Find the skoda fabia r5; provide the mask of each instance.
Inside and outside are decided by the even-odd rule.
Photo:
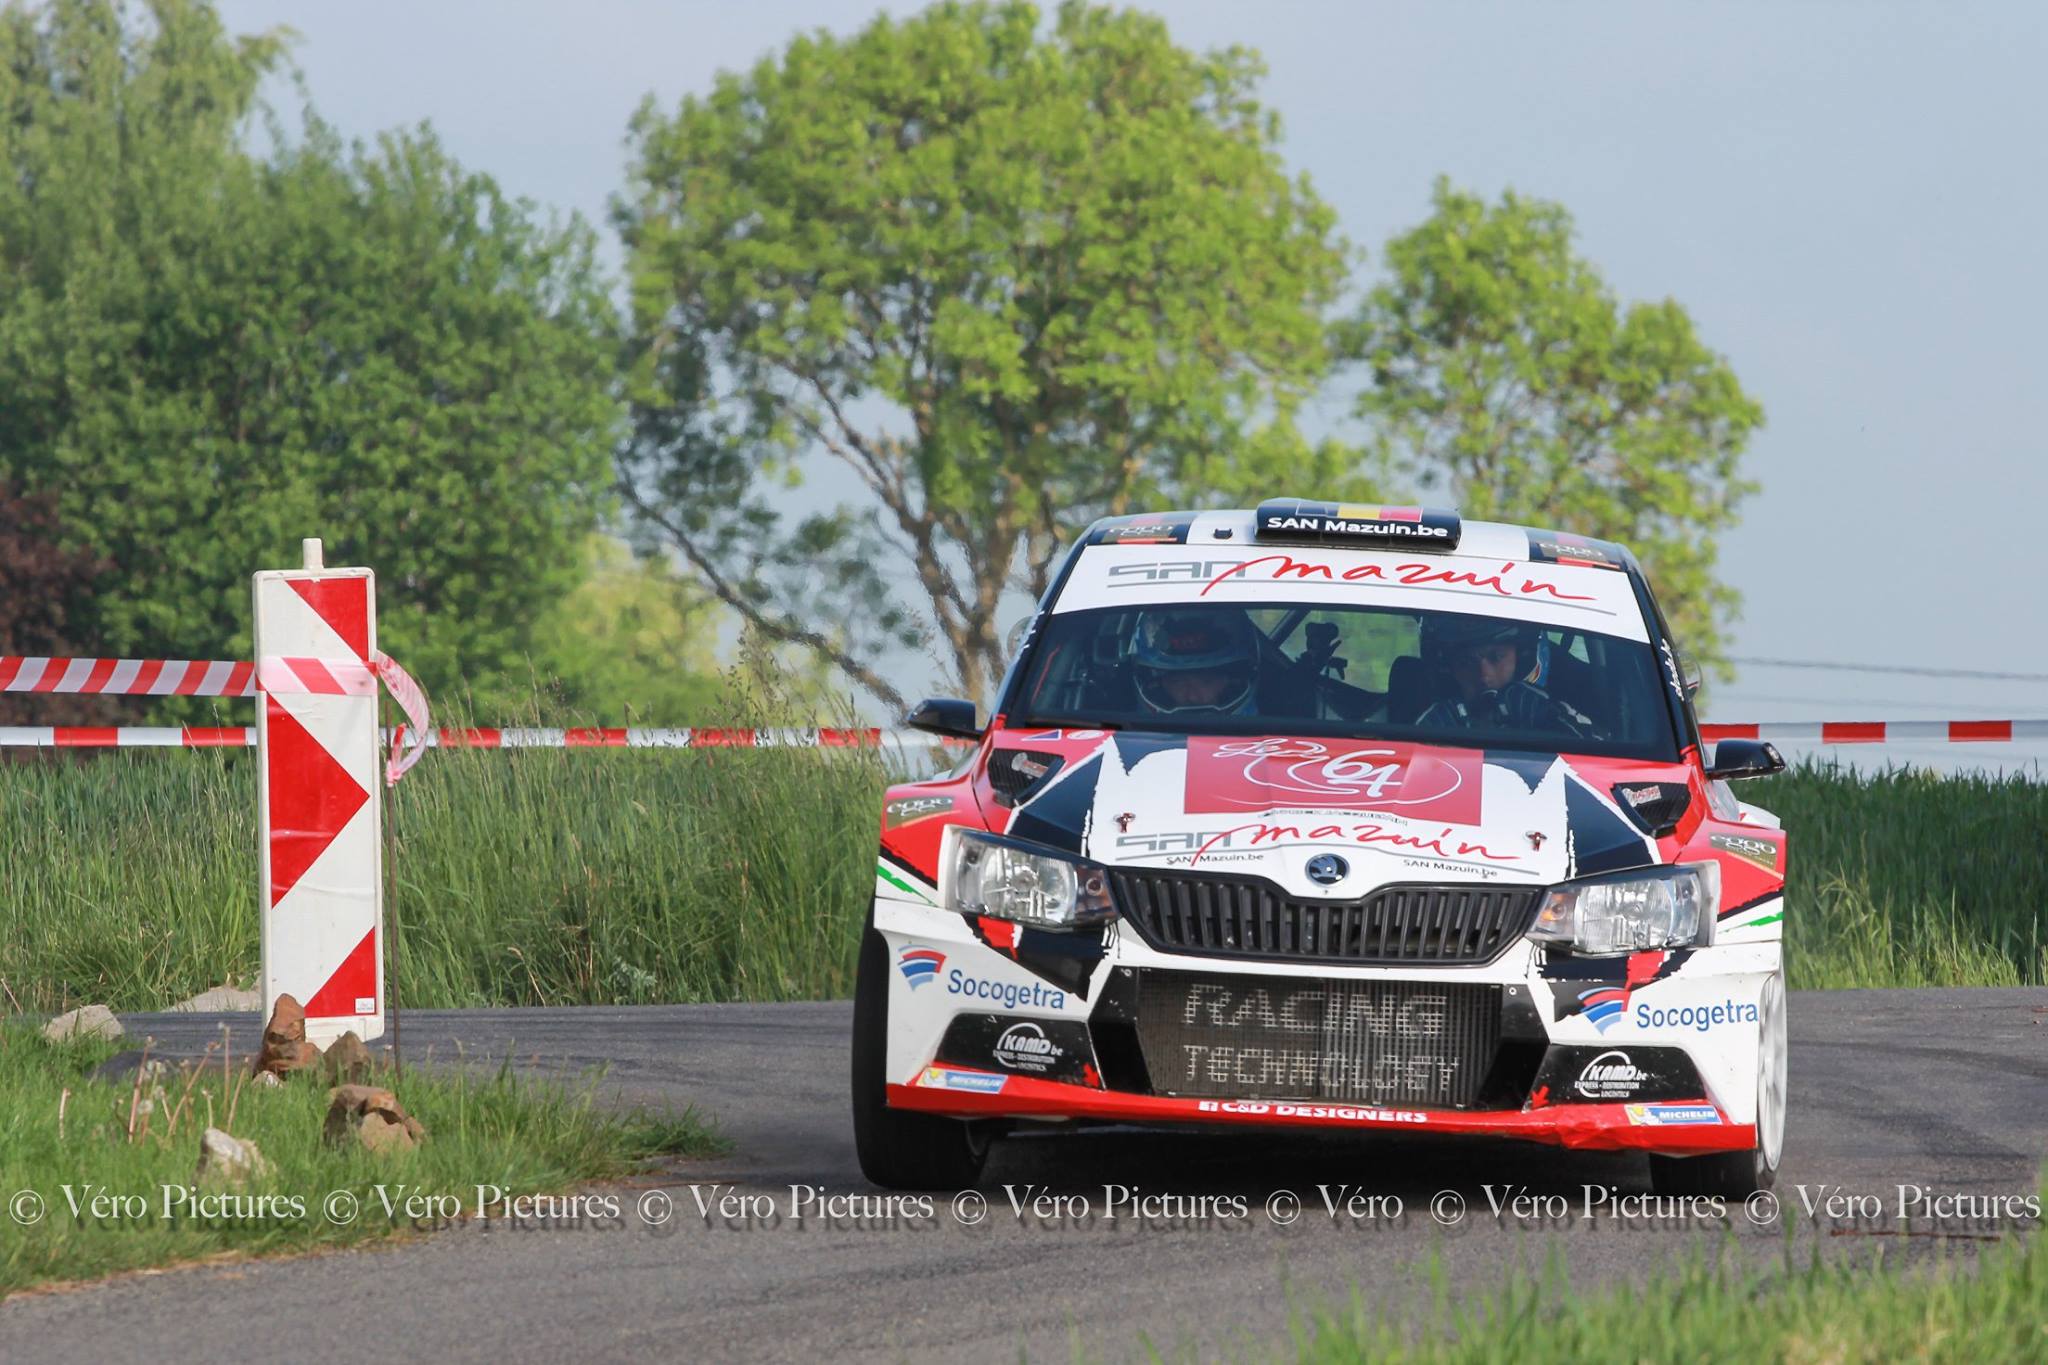
[[[1770,746],[1737,739],[1702,748],[1687,670],[1634,556],[1618,545],[1416,508],[1358,507],[1288,499],[1237,512],[1174,513],[1097,522],[1069,553],[1031,623],[985,729],[970,702],[923,702],[910,723],[975,745],[952,774],[888,789],[871,913],[860,947],[852,1062],[857,1147],[865,1175],[888,1188],[958,1187],[977,1180],[990,1141],[1021,1122],[1118,1122],[1472,1134],[1648,1153],[1659,1192],[1739,1196],[1772,1183],[1780,1160],[1786,1103],[1786,999],[1781,945],[1785,837],[1770,814],[1738,801],[1727,783],[1784,766]]]

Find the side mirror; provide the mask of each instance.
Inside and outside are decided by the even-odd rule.
[[[907,716],[905,724],[911,728],[943,737],[977,741],[983,733],[977,718],[977,707],[973,702],[955,699],[925,699],[917,704]]]
[[[1709,780],[1734,780],[1768,776],[1785,771],[1787,764],[1774,745],[1766,741],[1736,738],[1729,738],[1717,742],[1712,762],[1704,772]]]

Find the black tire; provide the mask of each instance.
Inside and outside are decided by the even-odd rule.
[[[1754,1150],[1692,1157],[1649,1157],[1652,1189],[1660,1195],[1717,1196],[1740,1201],[1775,1184],[1782,1155],[1785,1095],[1786,1021],[1782,971],[1768,982],[1762,994],[1762,1017],[1759,1030],[1757,1130],[1758,1140]]]
[[[1760,1190],[1767,1189],[1775,1182],[1775,1170],[1766,1166],[1757,1150],[1689,1157],[1668,1157],[1652,1155],[1649,1160],[1653,1190],[1659,1195],[1678,1196],[1719,1196],[1729,1200],[1743,1200]]]
[[[857,1155],[863,1175],[876,1186],[901,1190],[956,1190],[976,1185],[985,1163],[992,1133],[985,1125],[889,1108],[884,1100],[888,983],[887,945],[878,931],[865,929],[857,969],[852,1055],[852,1102]]]

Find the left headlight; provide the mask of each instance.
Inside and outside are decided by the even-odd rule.
[[[1530,934],[1536,940],[1562,944],[1581,954],[1599,956],[1707,942],[1718,911],[1720,895],[1719,865],[1703,863],[1666,867],[1584,880],[1552,887],[1546,893]]]
[[[1033,845],[956,825],[946,829],[941,854],[940,901],[946,909],[1056,930],[1070,929],[1100,922],[1114,913],[1106,871],[1101,866]]]

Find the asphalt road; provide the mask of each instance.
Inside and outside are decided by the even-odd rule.
[[[1018,1359],[1123,1358],[1149,1343],[1170,1354],[1284,1347],[1290,1300],[1330,1300],[1357,1287],[1396,1315],[1426,1301],[1432,1252],[1455,1293],[1481,1292],[1561,1248],[1575,1289],[1634,1279],[1724,1238],[1765,1273],[1782,1262],[1786,1236],[1831,1255],[1973,1250],[1988,1233],[2032,1224],[1959,1215],[1898,1223],[1899,1186],[1925,1187],[1931,1196],[2027,1195],[2037,1190],[2048,1138],[2048,990],[1802,992],[1791,997],[1791,1117],[1778,1223],[1759,1226],[1738,1206],[1726,1219],[1582,1216],[1588,1185],[1625,1195],[1649,1189],[1641,1158],[1576,1154],[1506,1142],[1107,1130],[1014,1137],[998,1147],[981,1188],[985,1211],[944,1198],[888,1216],[798,1216],[792,1185],[878,1199],[855,1166],[846,1093],[846,1004],[414,1013],[405,1019],[407,1057],[515,1057],[522,1068],[577,1073],[608,1062],[607,1088],[624,1102],[700,1107],[716,1117],[735,1150],[621,1192],[621,1216],[600,1227],[468,1223],[396,1246],[338,1255],[184,1270],[14,1298],[0,1305],[0,1359],[82,1362],[388,1355],[413,1360]],[[148,1015],[126,1021],[170,1049],[198,1050],[224,1017],[253,1030],[254,1016]],[[1402,1213],[1330,1211],[1318,1185],[1402,1199]],[[1825,1189],[1878,1198],[1879,1218],[1805,1211]],[[1115,1185],[1177,1200],[1104,1217]],[[1057,1215],[1011,1205],[1027,1186],[1071,1197]],[[1564,1216],[1539,1208],[1492,1207],[1513,1189],[1563,1200]],[[714,1187],[755,1201],[732,1217],[698,1212]],[[666,1225],[650,1227],[637,1204],[655,1188],[673,1202]],[[1446,1228],[1430,1212],[1440,1190],[1461,1195],[1466,1215]]]

